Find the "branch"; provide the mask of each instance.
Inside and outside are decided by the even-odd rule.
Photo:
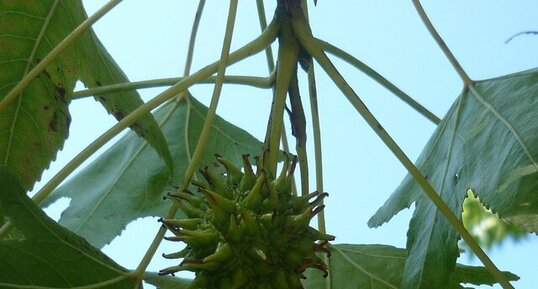
[[[519,36],[527,34],[531,34],[538,35],[538,31],[522,31],[524,32],[520,32],[511,36],[510,38],[505,41],[505,45],[506,44],[515,38]]]
[[[169,86],[176,84],[185,79],[185,77],[175,77],[173,78],[167,78],[130,82],[120,83],[83,90],[77,91],[73,93],[72,99],[78,99],[91,96],[110,94],[130,90],[158,87]],[[274,76],[272,75],[266,77],[240,76],[225,76],[224,83],[233,84],[254,86],[260,88],[268,88],[272,87],[274,80]],[[212,76],[194,83],[192,84],[214,84],[216,80],[216,76]]]
[[[391,82],[367,65],[350,54],[331,44],[322,40],[316,39],[317,42],[320,48],[327,52],[332,54],[347,62],[358,69],[377,82],[418,112],[436,125],[440,123],[440,118],[431,112]]]
[[[461,66],[444,41],[438,33],[429,19],[421,4],[419,0],[412,0],[413,3],[420,17],[430,33],[443,52],[466,85],[473,83],[473,82]]]

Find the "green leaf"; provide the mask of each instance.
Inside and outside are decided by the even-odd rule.
[[[68,105],[76,82],[79,78],[89,87],[128,81],[126,77],[104,49],[93,33],[89,31],[81,36],[74,44],[69,47],[33,81],[26,87],[21,95],[0,113],[0,165],[10,166],[20,178],[24,189],[30,189],[55,157],[68,135],[70,119]],[[0,1],[0,100],[38,63],[59,43],[87,17],[80,1],[69,1],[36,0],[32,1]],[[164,137],[152,115],[148,113],[131,127],[151,143],[168,164],[172,163]],[[139,95],[135,91],[115,94],[110,98],[98,99],[119,119],[132,111],[143,103]]]
[[[146,142],[129,133],[121,139],[91,164],[54,192],[50,201],[63,196],[71,198],[71,205],[62,215],[60,223],[77,233],[87,238],[94,246],[101,247],[110,242],[131,221],[144,216],[163,216],[172,203],[162,198],[167,192],[173,190],[170,184],[179,185],[189,162],[189,155],[193,153],[208,109],[192,97],[187,100],[169,102],[156,112],[156,116],[166,137],[174,158],[174,175],[170,179],[169,172],[153,150],[148,147]],[[248,133],[217,117],[214,122],[201,163],[204,166],[215,162],[214,154],[219,153],[241,167],[241,154],[248,153],[255,156],[261,152],[262,144]]]
[[[70,118],[68,110],[69,94],[73,91],[78,71],[76,48],[70,47],[36,79],[30,83],[19,97],[0,113],[0,165],[9,166],[18,176],[24,189],[30,189],[43,171],[55,157],[57,151],[61,148],[68,133]],[[52,1],[0,1],[0,100],[50,51],[52,47],[61,41],[74,27],[70,17],[70,13],[65,6],[59,4],[56,12],[46,27],[45,20],[51,12]],[[38,37],[43,29],[44,35]]]
[[[306,279],[302,281],[306,289],[354,289],[358,288],[365,289],[395,289],[400,287],[406,259],[406,250],[386,245],[370,245],[338,244],[329,246],[331,255],[328,261],[329,269],[329,274],[327,278],[323,278],[323,273],[318,270],[310,269],[306,271]],[[470,283],[478,285],[483,284],[491,285],[496,283],[493,277],[489,274],[485,268],[467,266],[458,264],[455,271],[452,275],[447,288],[452,289],[458,289],[463,288],[460,283]],[[511,280],[517,280],[518,277],[510,273],[504,273]],[[433,286],[429,288],[437,288]]]
[[[162,276],[155,273],[144,273],[144,281],[154,286],[158,289],[188,289],[191,284],[193,280],[189,279],[167,276]]]
[[[466,89],[453,105],[429,141],[416,163],[421,172],[429,181],[456,215],[461,216],[463,202],[470,188],[478,195],[482,203],[502,218],[518,217],[527,220],[532,220],[538,213],[538,200],[536,193],[538,182],[538,123],[535,118],[538,107],[538,69],[474,83],[475,92]],[[387,221],[398,212],[416,202],[416,208],[409,226],[407,248],[409,257],[407,261],[403,288],[443,288],[453,270],[458,254],[457,242],[458,236],[450,225],[426,196],[414,179],[408,175],[393,194],[368,222],[369,226],[378,226]],[[527,225],[526,229],[533,229],[532,225]]]
[[[102,44],[92,31],[91,35],[81,48],[89,61],[83,61],[84,68],[80,76],[81,80],[88,88],[92,88],[119,83],[124,83],[129,81],[127,77],[118,65],[108,53]],[[173,164],[172,157],[165,138],[156,121],[151,113],[147,113],[130,126],[139,136],[143,138],[158,152],[159,156],[163,159],[170,170],[173,170]],[[140,96],[136,90],[130,90],[121,92],[104,95],[95,96],[96,99],[119,121],[144,103]]]
[[[45,286],[49,288],[67,288],[102,283],[104,288],[135,288],[135,281],[128,277],[126,270],[115,263],[96,248],[92,247],[87,241],[54,222],[26,196],[25,191],[18,182],[18,177],[8,168],[0,165],[0,208],[7,217],[24,235],[26,239],[19,241],[0,241],[0,288],[29,288],[26,286]]]

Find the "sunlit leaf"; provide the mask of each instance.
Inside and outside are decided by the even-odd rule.
[[[484,208],[479,199],[474,197],[471,190],[469,191],[468,196],[464,201],[463,206],[462,220],[464,225],[479,244],[489,248],[496,244],[500,244],[507,239],[518,240],[526,237],[527,235],[524,230],[517,226],[506,222],[490,211]]]
[[[0,288],[29,288],[29,286],[46,286],[46,288],[69,288],[100,283],[106,283],[101,288],[135,288],[135,281],[127,277],[127,271],[118,265],[82,238],[59,225],[51,219],[27,197],[24,189],[20,186],[17,176],[9,169],[4,166],[0,166],[0,209],[19,230],[24,235],[25,239],[20,241],[0,241]]]
[[[535,118],[538,107],[538,69],[474,83],[475,91],[465,90],[453,105],[431,138],[416,163],[420,170],[457,216],[461,216],[463,202],[468,190],[472,189],[486,206],[502,218],[519,218],[529,222],[525,228],[530,230],[538,212],[538,198],[536,192],[538,185],[538,123]],[[409,257],[407,261],[403,288],[444,288],[454,267],[458,253],[457,241],[458,237],[455,231],[426,196],[412,177],[407,176],[394,193],[369,221],[370,226],[380,226],[401,210],[416,202],[416,209],[409,228],[407,247]]]
[[[126,77],[102,46],[91,31],[82,35],[76,42],[66,49],[33,81],[26,87],[21,95],[0,113],[0,165],[10,166],[21,179],[24,189],[30,189],[40,177],[42,172],[55,157],[68,135],[70,119],[68,105],[77,79],[81,80],[89,87],[128,81]],[[38,63],[59,43],[86,18],[81,1],[69,1],[36,0],[32,1],[0,1],[0,101]],[[170,154],[163,136],[150,113],[131,126],[155,147],[163,158],[171,164]],[[97,98],[119,119],[144,103],[136,92],[116,93],[110,98]]]
[[[88,239],[93,245],[100,247],[108,243],[121,232],[126,225],[137,218],[148,216],[163,216],[172,203],[168,200],[162,200],[166,192],[174,189],[169,184],[179,184],[189,163],[189,156],[193,153],[208,109],[195,99],[191,97],[189,101],[170,102],[156,111],[156,117],[166,137],[174,159],[174,175],[171,179],[167,168],[154,151],[142,140],[132,133],[126,135],[76,176],[55,191],[51,200],[64,196],[71,198],[71,205],[62,215],[60,223]],[[262,144],[249,134],[218,117],[215,121],[201,162],[202,166],[213,163],[215,153],[219,153],[239,166],[241,165],[241,154],[247,153],[257,156],[261,151]]]
[[[406,251],[395,247],[384,245],[370,245],[338,244],[329,246],[331,255],[327,262],[329,266],[329,274],[327,278],[323,278],[323,273],[318,270],[308,270],[303,285],[308,289],[354,289],[358,288],[365,289],[393,289],[400,288],[406,259]],[[489,274],[485,268],[468,266],[458,264],[446,288],[453,289],[462,289],[462,283],[469,283],[477,285],[484,284],[491,285],[496,283],[495,279]],[[504,273],[511,280],[517,280],[518,277],[510,273]]]

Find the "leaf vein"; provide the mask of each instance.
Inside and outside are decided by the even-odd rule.
[[[470,85],[470,89],[475,97],[479,102],[496,116],[506,127],[511,133],[520,145],[528,159],[537,170],[538,168],[538,162],[533,157],[524,141],[515,128],[506,118],[485,99],[481,95],[476,89],[474,85]]]
[[[397,287],[396,287],[391,284],[372,274],[365,269],[363,267],[356,263],[345,254],[343,253],[341,249],[336,246],[331,246],[335,251],[342,255],[343,258],[347,261],[354,267],[365,274],[366,275],[371,279],[375,280],[389,287],[390,288],[397,289]]]

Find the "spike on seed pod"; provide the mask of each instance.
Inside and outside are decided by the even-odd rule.
[[[180,263],[180,266],[185,270],[193,271],[198,270],[211,270],[218,266],[218,264],[214,262],[207,262],[207,263],[200,260],[184,259],[184,261]]]
[[[249,159],[250,155],[248,154],[243,154],[242,156],[243,166],[246,175],[250,175],[254,176],[255,174],[253,170],[252,166]]]
[[[203,216],[203,211],[200,209],[193,207],[193,206],[183,202],[177,201],[176,203],[179,208],[184,212],[187,217],[192,218],[199,218]]]
[[[176,242],[183,241],[183,238],[182,238],[178,236],[174,236],[170,237],[166,236],[163,238],[168,241],[172,241]]]
[[[265,181],[265,171],[262,170],[254,185],[250,191],[247,195],[241,202],[241,204],[245,207],[249,209],[253,209],[258,208],[262,201],[262,194],[261,190],[262,186]]]
[[[208,183],[212,191],[218,192],[220,194],[227,198],[231,198],[232,197],[232,193],[230,189],[223,180],[207,167],[206,166],[204,170],[200,170],[200,172],[204,178]]]
[[[172,259],[185,258],[190,251],[192,249],[187,246],[183,249],[179,251],[174,253],[166,254],[163,253],[162,256],[167,259]]]
[[[209,186],[209,184],[207,184],[198,180],[193,180],[195,179],[191,180],[191,184],[199,188],[206,189],[210,189]]]
[[[279,176],[277,179],[282,179],[288,176],[288,171],[290,168],[290,162],[289,155],[286,153],[284,153],[285,160],[283,164],[283,167]]]
[[[328,234],[325,234],[321,232],[316,229],[310,227],[306,230],[306,234],[310,237],[309,238],[322,241],[334,241],[336,237]]]
[[[201,218],[178,219],[166,219],[160,218],[159,221],[165,224],[168,228],[171,227],[178,229],[182,228],[187,229],[193,230],[197,228],[202,222]]]
[[[200,191],[204,194],[209,205],[213,211],[213,217],[215,224],[219,224],[219,228],[225,225],[229,219],[230,214],[232,214],[235,210],[235,203],[220,195],[211,191],[203,190]]]
[[[244,154],[243,157],[243,165],[245,172],[242,177],[237,188],[238,191],[243,192],[249,190],[255,183],[257,178],[255,174],[248,158],[249,156],[248,154]]]
[[[180,237],[179,235],[180,240],[190,245],[203,246],[210,245],[214,244],[218,236],[218,234],[215,230],[211,229],[199,230],[187,230],[183,229],[179,231]]]
[[[224,236],[226,240],[232,243],[237,243],[242,241],[243,239],[244,232],[243,231],[240,227],[237,221],[237,219],[235,215],[230,215],[230,219],[228,224],[228,228]]]
[[[326,246],[328,243],[328,241],[326,240],[318,244],[315,244],[314,247],[314,251],[322,253],[325,253],[329,258],[331,255],[329,250]]]
[[[224,262],[230,259],[234,256],[234,253],[232,248],[229,244],[225,243],[220,243],[217,247],[216,251],[212,254],[206,257],[202,260],[203,263],[218,262]]]
[[[266,228],[270,230],[273,230],[277,228],[280,224],[280,218],[276,218],[277,214],[276,211],[272,211],[274,212],[264,214],[260,217],[260,221],[264,226]]]
[[[177,272],[182,270],[186,270],[180,265],[176,265],[176,266],[167,267],[167,268],[161,270],[160,269],[158,274],[162,276],[165,275],[172,275]]]
[[[312,206],[317,206],[321,204],[322,204],[324,198],[327,197],[328,197],[328,193],[325,192],[318,195],[317,195],[316,199],[315,199],[309,203]]]
[[[192,207],[199,209],[203,206],[203,201],[199,196],[195,196],[195,195],[187,191],[183,191],[185,192],[175,193],[169,193],[168,196],[173,199],[179,202],[185,202],[189,203]]]
[[[236,187],[240,182],[243,176],[243,174],[240,169],[235,166],[228,160],[224,158],[218,154],[215,154],[216,160],[220,163],[225,167],[227,171],[227,175],[226,182],[228,186],[231,186]]]
[[[255,217],[251,212],[244,212],[241,214],[242,220],[241,218],[240,226],[244,231],[246,236],[256,236],[260,231],[260,227],[258,221]]]

